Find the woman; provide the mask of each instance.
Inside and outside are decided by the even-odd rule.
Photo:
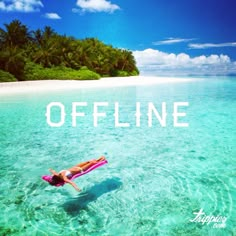
[[[73,176],[79,173],[81,173],[85,171],[95,164],[101,161],[105,160],[105,157],[103,156],[96,160],[93,160],[81,163],[66,170],[61,170],[58,174],[55,170],[49,169],[49,170],[53,175],[51,180],[49,183],[49,184],[54,185],[56,185],[60,183],[61,182],[65,182],[70,184],[78,191],[82,191],[78,187],[74,182],[70,180]]]

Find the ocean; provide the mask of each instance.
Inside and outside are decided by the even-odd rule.
[[[236,235],[236,117],[236,77],[209,77],[198,79],[188,79],[184,82],[136,86],[101,88],[86,88],[78,90],[15,94],[17,95],[0,95],[0,174],[1,178],[0,191],[0,235],[107,235],[159,235],[163,236],[188,235],[195,236],[200,235],[227,236]],[[41,176],[49,173],[49,168],[59,171],[70,167],[78,163],[99,157],[105,155],[109,163],[76,179],[76,184],[83,190],[79,194],[69,184],[59,188],[53,187],[42,180]],[[59,127],[52,127],[48,124],[46,115],[47,107],[52,101],[62,104],[66,113],[64,123]],[[166,126],[163,128],[154,114],[151,128],[148,124],[148,103],[152,103],[161,115],[162,102],[166,104]],[[186,114],[179,118],[179,122],[188,123],[188,127],[177,127],[173,125],[173,107],[175,102],[187,102],[188,106],[180,107],[178,112]],[[86,102],[87,106],[78,106],[76,111],[84,114],[76,117],[76,127],[72,125],[72,107],[74,102]],[[50,119],[54,123],[59,123],[61,119],[61,109],[55,106],[51,111]],[[97,117],[97,127],[94,127],[94,106],[95,102],[105,102],[106,106],[97,107],[102,116]],[[128,123],[129,127],[115,127],[115,102],[119,103],[119,123]],[[140,127],[136,124],[137,102],[140,103]]]

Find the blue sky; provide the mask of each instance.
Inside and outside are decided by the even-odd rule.
[[[132,50],[136,59],[138,66],[143,74],[169,74],[173,75],[184,74],[223,74],[236,73],[236,32],[235,28],[236,20],[236,0],[147,0],[143,1],[125,0],[20,0],[0,0],[0,27],[14,19],[18,19],[29,26],[30,29],[42,28],[46,25],[49,25],[59,33],[78,38],[92,37],[96,37],[106,43],[111,44],[116,47]]]

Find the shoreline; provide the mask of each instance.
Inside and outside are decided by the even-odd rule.
[[[102,78],[98,80],[42,80],[30,81],[8,82],[0,83],[0,95],[11,94],[19,94],[37,92],[41,92],[73,90],[79,89],[90,88],[103,88],[116,87],[137,86],[141,86],[158,84],[169,83],[177,83],[188,82],[197,80],[197,78],[185,78],[165,77],[143,76],[131,76],[129,77],[112,77]]]

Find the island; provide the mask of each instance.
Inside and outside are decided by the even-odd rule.
[[[64,35],[60,35],[49,26],[45,26],[43,29],[31,30],[19,20],[14,20],[8,24],[4,24],[4,27],[0,28],[0,82],[26,81],[39,80],[96,80],[102,77],[134,76],[139,74],[134,57],[131,51],[124,49],[114,48],[113,46],[105,44],[96,38],[92,38],[78,39]]]

